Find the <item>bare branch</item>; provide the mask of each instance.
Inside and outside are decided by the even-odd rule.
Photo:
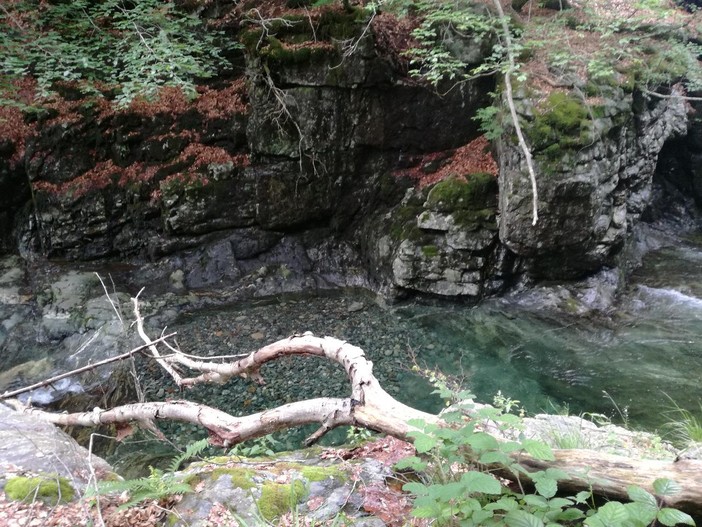
[[[516,67],[509,27],[500,0],[493,0],[493,4],[498,12],[502,27],[503,37],[505,41],[505,47],[508,59],[508,67],[504,74],[506,92],[507,100],[512,120],[520,147],[524,154],[530,180],[532,191],[532,225],[536,225],[538,218],[538,194],[536,178],[531,152],[525,140],[519,121],[514,102],[511,80],[511,75],[516,71]]]
[[[29,391],[48,385],[52,384],[62,379],[95,369],[102,366],[129,358],[135,354],[143,351],[151,345],[162,341],[176,335],[175,332],[163,336],[150,343],[135,348],[126,353],[91,364],[70,371],[50,378],[26,387],[0,394],[0,400],[8,399]]]
[[[138,333],[141,339],[146,343],[146,347],[150,350],[152,355],[163,368],[171,375],[178,386],[181,386],[182,379],[179,373],[167,362],[162,358],[155,344],[158,341],[164,339],[157,339],[156,341],[152,341],[145,332],[143,326],[143,319],[140,314],[139,310],[138,301],[139,296],[143,291],[143,287],[134,298],[132,298]]]
[[[122,326],[124,327],[124,322],[118,310],[107,289],[103,280],[97,271],[95,274],[98,278],[102,286],[104,291],[107,298]],[[114,282],[113,285],[114,287]]]

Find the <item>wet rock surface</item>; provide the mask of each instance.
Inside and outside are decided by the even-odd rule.
[[[0,474],[0,488],[2,488],[8,479],[15,476],[28,476],[38,474],[54,474],[67,479],[75,491],[82,492],[95,475],[101,479],[112,472],[112,467],[96,454],[90,455],[88,450],[77,444],[75,440],[55,426],[32,416],[21,414],[0,403]]]

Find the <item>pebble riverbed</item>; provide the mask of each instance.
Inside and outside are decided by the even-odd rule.
[[[177,331],[177,341],[182,351],[192,354],[208,356],[246,353],[291,335],[310,331],[319,336],[329,335],[349,342],[362,348],[374,365],[374,372],[384,389],[401,401],[423,410],[437,412],[442,404],[429,382],[411,370],[415,354],[420,365],[422,350],[435,350],[436,344],[429,341],[429,337],[398,311],[379,307],[372,297],[347,292],[311,297],[307,296],[277,298],[182,314],[166,331]],[[236,415],[245,415],[293,401],[316,397],[347,397],[350,387],[341,366],[315,357],[290,357],[267,364],[261,372],[266,382],[264,386],[242,379],[233,379],[222,385],[200,385],[180,394],[172,381],[151,364],[141,370],[144,374],[141,380],[147,400],[162,400],[172,398],[185,398],[212,406]],[[162,428],[173,442],[184,444],[202,436],[203,430],[193,426],[163,422]],[[303,437],[311,431],[313,427],[295,433],[279,434],[284,448],[299,448]],[[329,437],[331,442],[343,439],[343,432]]]

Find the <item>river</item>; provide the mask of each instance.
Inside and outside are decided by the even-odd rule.
[[[599,413],[636,428],[659,429],[668,419],[673,402],[698,414],[702,397],[702,339],[699,332],[702,315],[702,248],[699,238],[690,237],[673,246],[649,252],[613,310],[602,316],[576,316],[537,307],[515,297],[485,301],[477,307],[406,304],[383,310],[370,298],[354,292],[337,293],[318,297],[284,297],[182,316],[170,329],[178,331],[182,349],[211,354],[255,349],[257,345],[306,330],[340,337],[363,348],[374,363],[376,373],[388,391],[406,403],[434,412],[442,406],[428,382],[411,371],[412,362],[456,376],[482,402],[491,402],[497,392],[516,400],[529,412]],[[293,359],[264,370],[269,384],[264,388],[232,382],[231,386],[201,389],[192,396],[240,414],[304,397],[348,394],[341,370],[316,359]],[[163,387],[156,383],[151,386],[163,396]]]

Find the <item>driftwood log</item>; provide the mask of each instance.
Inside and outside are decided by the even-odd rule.
[[[236,356],[236,360],[222,363],[185,354],[172,346],[163,337],[153,341],[145,334],[136,298],[133,299],[138,331],[152,355],[173,377],[178,386],[187,386],[209,382],[221,383],[233,377],[252,378],[261,383],[260,368],[268,362],[291,355],[317,356],[339,363],[344,369],[351,385],[350,395],[345,398],[318,398],[291,403],[248,416],[236,417],[215,408],[187,401],[145,402],[81,413],[57,414],[23,406],[16,400],[11,401],[14,407],[58,425],[75,426],[91,426],[111,424],[127,428],[135,424],[154,430],[157,420],[168,419],[192,423],[208,430],[211,445],[227,447],[287,428],[316,423],[321,427],[306,440],[306,444],[312,444],[333,428],[346,425],[361,427],[410,441],[410,432],[416,429],[407,422],[416,420],[442,425],[441,417],[414,409],[396,400],[381,387],[372,370],[373,366],[360,348],[332,337],[317,337],[311,334],[295,335],[268,345],[246,356]],[[652,484],[656,478],[669,478],[679,483],[684,490],[679,494],[665,499],[665,504],[702,517],[702,461],[694,460],[665,461],[627,458],[590,450],[564,449],[555,451],[555,461],[541,461],[520,452],[518,460],[527,470],[541,470],[551,467],[563,469],[571,478],[559,482],[559,489],[566,491],[592,490],[595,494],[612,499],[626,500],[628,485],[638,485],[653,493]],[[191,377],[183,377],[178,370],[185,366],[195,374]],[[498,473],[508,479],[515,479],[511,472],[496,467]],[[156,345],[167,347],[167,354],[160,353]]]

